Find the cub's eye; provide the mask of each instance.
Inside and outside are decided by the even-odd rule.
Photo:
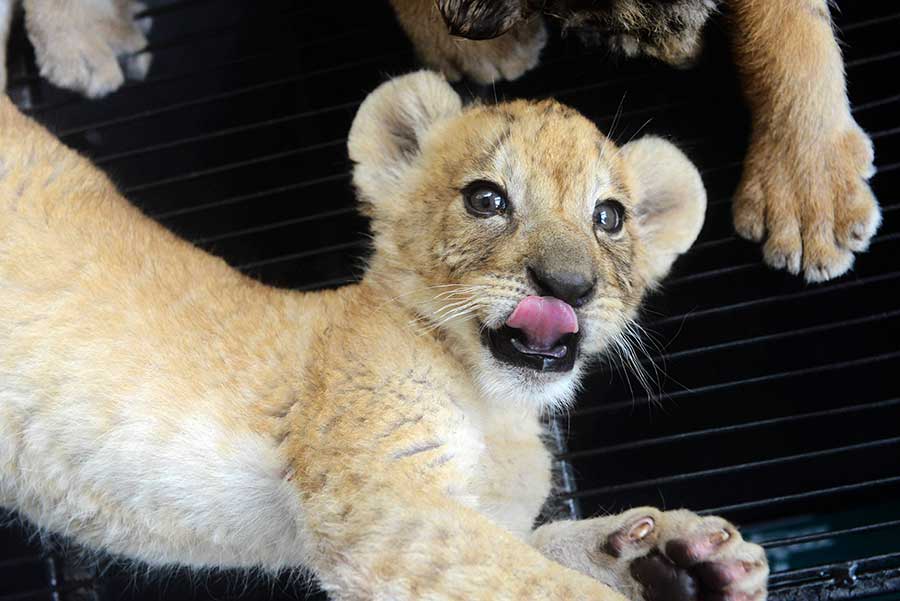
[[[624,223],[625,210],[622,204],[612,199],[608,199],[600,202],[595,206],[593,218],[596,227],[609,234],[614,234],[620,231]]]
[[[468,212],[473,215],[480,218],[486,218],[503,214],[508,210],[508,202],[503,192],[494,184],[484,181],[476,181],[466,186],[463,191],[465,206]]]

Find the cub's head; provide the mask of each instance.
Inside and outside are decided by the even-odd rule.
[[[705,193],[698,171],[674,145],[657,138],[644,138],[619,148],[576,111],[552,101],[463,106],[458,95],[439,75],[420,71],[385,83],[363,102],[349,135],[349,155],[355,163],[354,181],[375,233],[375,251],[367,277],[418,316],[411,329],[441,335],[450,351],[467,364],[485,396],[502,401],[523,401],[546,408],[570,401],[582,369],[618,339],[634,317],[644,292],[666,274],[675,258],[692,244],[700,229],[705,211]]]

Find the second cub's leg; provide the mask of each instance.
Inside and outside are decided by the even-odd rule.
[[[135,20],[134,16],[144,8],[143,4],[129,0],[24,0],[27,33],[34,47],[41,74],[55,85],[82,93],[90,97],[101,97],[119,88],[124,82],[126,76],[135,79],[143,79],[149,69],[152,58],[149,53],[138,53],[147,46],[146,34],[150,26],[150,19]]]
[[[873,144],[852,117],[846,93],[842,57],[833,32],[827,0],[730,0],[734,49],[754,121],[751,141],[733,208],[735,229],[743,237],[764,243],[763,254],[767,264],[796,274],[802,271],[807,281],[821,281],[840,276],[852,266],[855,252],[864,251],[880,223],[880,210],[867,182],[873,173]]]
[[[420,58],[427,66],[442,71],[449,80],[456,80],[465,77],[482,84],[488,84],[498,80],[514,80],[537,65],[540,53],[546,42],[547,35],[541,15],[511,19],[512,26],[509,30],[494,38],[477,40],[451,35],[435,0],[391,0],[399,22],[410,38]],[[461,27],[480,26],[475,16],[470,20],[466,15],[459,15]]]
[[[735,527],[720,517],[700,517],[686,510],[664,511],[653,508],[637,508],[619,515],[576,521],[562,521],[541,526],[532,535],[532,544],[547,557],[605,583],[634,601],[691,601],[700,598],[721,601],[763,601],[766,597],[768,567],[763,549],[758,545],[744,541]]]

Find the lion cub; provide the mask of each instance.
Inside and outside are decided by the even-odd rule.
[[[265,287],[169,233],[128,204],[100,172],[6,102],[0,103],[0,505],[85,546],[155,565],[307,569],[334,599],[515,599],[520,600],[689,599],[701,589],[720,599],[764,599],[767,568],[763,552],[721,519],[642,507],[618,516],[532,527],[550,487],[550,456],[541,441],[541,413],[570,403],[580,376],[633,318],[642,296],[693,242],[702,224],[706,197],[699,174],[681,152],[664,140],[647,138],[617,148],[584,117],[553,101],[465,106],[441,76],[422,71],[385,83],[362,104],[348,138],[355,185],[373,223],[375,252],[364,281],[332,292],[302,293]]]

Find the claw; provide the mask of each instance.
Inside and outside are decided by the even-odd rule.
[[[655,528],[655,522],[651,517],[647,517],[640,520],[634,525],[632,527],[628,535],[629,539],[633,541],[638,541],[643,539]]]

